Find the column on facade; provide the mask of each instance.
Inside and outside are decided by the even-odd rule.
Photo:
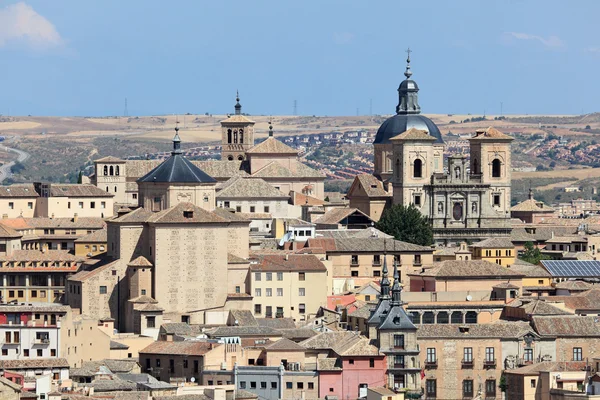
[[[25,301],[29,301],[29,292],[30,282],[29,277],[30,277],[27,273],[25,276],[25,287],[24,291],[25,295]]]

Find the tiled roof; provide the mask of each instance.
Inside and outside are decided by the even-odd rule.
[[[268,351],[305,351],[306,348],[287,338],[283,338],[278,340],[271,344],[264,348]]]
[[[46,261],[51,262],[55,261],[70,262],[81,262],[85,259],[79,256],[75,256],[66,250],[50,250],[46,251],[34,250],[13,250],[11,255],[0,255],[0,261],[13,261],[17,262],[22,261],[41,262]],[[10,269],[15,269],[15,273],[19,267],[15,266]]]
[[[318,358],[317,361],[317,370],[320,371],[341,371],[342,369],[342,365],[340,361],[339,363],[337,358]]]
[[[508,282],[503,282],[495,285],[493,285],[493,288],[502,289],[518,289],[519,287],[515,285]]]
[[[15,185],[5,186],[0,185],[0,197],[14,197],[12,198],[24,197],[28,198],[33,197],[39,197],[39,194],[36,192],[33,184],[13,184]]]
[[[16,218],[5,218],[1,220],[2,224],[5,226],[7,226],[16,230],[29,229],[33,228],[28,223],[29,218],[28,220],[23,217],[18,217]]]
[[[99,229],[89,234],[80,237],[75,240],[76,242],[93,243],[106,243],[107,241],[107,229],[105,228],[103,229]]]
[[[328,211],[315,222],[316,224],[321,225],[335,225],[341,223],[341,221],[355,213],[361,214],[368,219],[372,219],[370,217],[363,213],[359,210],[355,208],[335,208]]]
[[[536,226],[527,227],[527,229],[533,229],[535,233],[528,233],[525,227],[513,227],[510,238],[513,242],[525,242],[529,241],[536,242],[544,242],[552,237],[553,233],[555,235],[574,234],[576,230],[577,226],[542,226],[538,225]]]
[[[598,317],[590,316],[574,316],[553,316],[533,317],[533,325],[535,329],[540,335],[545,336],[572,337],[600,337],[600,321]]]
[[[222,179],[229,178],[237,176],[249,176],[248,172],[244,168],[244,163],[239,161],[232,161],[222,160],[216,161],[213,160],[209,161],[192,161],[192,163],[214,178],[218,179]]]
[[[371,311],[374,307],[374,305],[369,303],[368,303],[360,307],[348,314],[349,317],[352,317],[366,319],[370,318],[372,311]]]
[[[254,393],[244,390],[240,389],[236,389],[235,394],[235,400],[250,399],[258,399],[258,395]],[[176,400],[180,400],[178,399],[173,399]]]
[[[426,270],[420,274],[408,274],[415,276],[431,276],[439,278],[450,277],[462,277],[469,278],[474,277],[479,278],[483,277],[506,278],[523,278],[523,274],[490,262],[481,260],[448,260],[437,264],[437,266]]]
[[[316,232],[318,236],[325,238],[341,239],[354,238],[383,238],[390,239],[394,237],[385,233],[373,227],[370,227],[365,229],[333,229],[317,230]]]
[[[214,213],[201,208],[192,203],[182,202],[175,206],[165,210],[155,213],[147,218],[147,222],[152,223],[164,224],[175,223],[226,223],[229,221]],[[186,218],[185,214],[191,212],[191,216]]]
[[[8,360],[2,360],[0,363],[0,370],[18,370],[40,368],[69,368],[69,362],[64,358],[42,358],[40,359],[30,359]]]
[[[296,327],[293,318],[258,318],[256,320],[259,326],[263,326],[272,328],[280,330],[285,329],[295,329]]]
[[[371,345],[369,339],[354,332],[350,331],[339,331],[335,332],[327,332],[321,333],[300,343],[303,346],[308,349],[331,349],[341,356],[357,356],[380,355],[379,351],[376,346]]]
[[[510,370],[506,370],[505,373],[519,375],[539,375],[540,372],[545,371],[555,372],[570,371],[582,371],[588,366],[586,361],[575,362],[571,361],[563,362],[552,362],[548,361],[533,364]]]
[[[14,229],[9,226],[0,223],[0,238],[19,238],[23,236],[22,234],[18,232]]]
[[[185,336],[196,336],[201,335],[203,331],[202,326],[198,325],[191,325],[186,323],[180,322],[182,323],[165,323],[161,325],[160,330],[160,334],[174,335]]]
[[[55,218],[38,217],[34,218],[27,219],[27,223],[30,227],[37,228],[62,228],[66,229],[68,228],[75,229],[79,228],[100,229],[104,228],[105,224],[103,218],[89,217],[79,217],[75,220],[74,218]]]
[[[556,284],[555,287],[557,289],[566,289],[572,291],[586,291],[594,287],[593,285],[587,282],[579,280],[568,280]]]
[[[421,130],[411,127],[410,129],[389,139],[390,141],[397,140],[421,140],[434,141],[437,139],[434,137],[429,135],[427,130]]]
[[[259,326],[259,325],[254,317],[253,313],[249,310],[230,310],[229,313],[233,320],[237,322],[235,326]]]
[[[137,383],[125,380],[112,378],[114,379],[97,379],[91,383],[87,383],[86,385],[94,389],[94,392],[103,392],[126,391],[135,391],[137,388]]]
[[[161,312],[165,309],[161,307],[156,304],[148,303],[143,304],[134,306],[135,311],[146,312]]]
[[[163,183],[178,183],[210,185],[216,183],[215,179],[199,168],[190,161],[178,153],[172,153],[171,157],[166,160],[155,168],[137,180],[138,184],[143,183],[152,183],[156,182]]]
[[[260,178],[249,178],[233,177],[224,183],[221,190],[217,194],[217,199],[256,198],[279,199],[287,199],[290,197],[285,194]]]
[[[91,361],[84,361],[81,368],[73,368],[69,371],[71,376],[88,376],[90,377],[96,374],[102,368],[106,368],[113,373],[129,373],[140,366],[137,360],[129,359],[122,360],[106,359],[105,360]]]
[[[256,145],[247,151],[247,153],[252,155],[259,154],[287,154],[298,155],[298,150],[294,149],[280,141],[271,136],[262,142]]]
[[[527,199],[517,204],[510,209],[510,211],[519,212],[536,212],[551,213],[555,211],[553,208],[540,201],[533,199]]]
[[[384,190],[382,182],[374,176],[370,174],[360,174],[355,177],[353,185],[357,184],[364,189],[365,192],[368,197],[389,197],[392,195]],[[351,192],[352,188],[348,191]]]
[[[30,312],[44,312],[65,313],[69,311],[69,306],[63,305],[56,303],[27,303],[24,305],[20,304],[10,305],[0,305],[0,312],[4,313],[17,312],[27,313]]]
[[[600,313],[600,289],[594,288],[584,292],[579,292],[566,296],[552,296],[552,301],[562,301],[568,309],[583,313],[589,312]]]
[[[273,161],[251,175],[255,177],[268,179],[269,178],[325,178],[325,175],[318,171],[299,162],[293,163],[293,169],[287,168],[275,161]]]
[[[479,242],[472,244],[471,247],[478,248],[509,248],[511,249],[515,247],[510,238],[504,237],[499,237],[497,238],[489,238]]]
[[[141,354],[151,354],[174,355],[187,355],[194,356],[203,355],[219,345],[214,343],[194,341],[156,341],[138,352]]]
[[[83,282],[95,276],[104,271],[109,270],[117,266],[120,260],[111,261],[103,260],[99,265],[91,267],[94,269],[84,270],[80,271],[73,275],[67,279],[71,281],[76,281]]]
[[[308,254],[292,254],[284,255],[262,254],[258,254],[255,256],[258,260],[258,264],[250,264],[250,270],[254,272],[266,271],[295,271],[318,272],[326,272],[327,270],[326,266],[320,260],[317,256]]]
[[[151,297],[147,295],[140,295],[140,296],[127,300],[132,303],[150,303],[154,304],[158,303],[158,301]]]
[[[114,195],[101,189],[94,185],[90,184],[59,184],[51,183],[50,186],[50,196],[53,197],[104,197],[110,198],[114,197]]]
[[[255,326],[220,326],[205,332],[212,337],[219,337],[242,336],[282,336],[280,332],[272,328],[267,327]]]
[[[572,314],[555,306],[543,300],[522,298],[522,299],[512,301],[507,305],[508,307],[519,308],[523,309],[526,314],[531,316],[540,315],[570,315]]]
[[[516,259],[514,263],[508,268],[511,270],[522,274],[526,277],[532,277],[536,278],[541,277],[551,277],[550,273],[544,268],[540,266],[529,263],[519,259]]]
[[[152,263],[146,258],[143,256],[138,256],[138,257],[128,263],[127,265],[129,266],[152,267]]]
[[[228,253],[227,258],[228,265],[229,264],[247,264],[250,262],[249,261],[243,258],[237,256],[231,253]]]
[[[19,385],[15,383],[10,380],[3,377],[0,377],[0,387],[3,386],[7,386],[11,388],[14,391],[18,393],[20,393],[22,387]],[[6,396],[7,394],[8,393],[3,393],[3,398],[5,394]]]
[[[318,333],[311,329],[307,328],[293,328],[288,329],[278,329],[284,338],[287,338],[295,341],[299,341],[307,339],[314,336],[318,334]]]
[[[293,205],[303,205],[307,204],[313,206],[318,205],[322,205],[326,203],[325,201],[317,198],[300,193],[296,191],[290,191],[291,201]]]
[[[228,209],[218,207],[212,211],[215,214],[231,222],[242,222],[249,223],[250,220],[247,217],[248,214],[244,213],[239,213],[231,211]]]
[[[94,160],[96,162],[102,162],[109,163],[107,162],[114,163],[125,163],[126,161],[120,158],[112,156],[107,156],[102,158]]]
[[[129,346],[119,342],[111,340],[110,343],[110,349],[113,350],[125,350],[129,349]]]
[[[514,138],[499,131],[493,127],[488,127],[487,129],[483,129],[477,130],[475,135],[468,140],[513,140]]]
[[[130,212],[121,216],[115,218],[111,220],[111,222],[126,223],[141,223],[146,222],[149,217],[153,215],[153,212],[144,208],[138,208]]]
[[[367,237],[369,238],[348,238],[344,239],[312,238],[308,239],[308,247],[315,247],[322,248],[328,252],[352,253],[363,252],[369,252],[382,253],[386,250],[391,253],[400,252],[434,252],[431,247],[417,245],[405,242],[394,240],[379,238]]]
[[[520,321],[512,321],[510,322],[498,322],[483,324],[467,324],[463,325],[443,324],[426,324],[418,326],[417,335],[418,339],[433,338],[518,338],[533,330],[528,322]]]
[[[253,124],[256,122],[252,120],[241,114],[232,114],[234,115],[230,115],[227,119],[220,121],[220,123],[225,125],[228,123],[245,123],[243,124],[249,123]]]

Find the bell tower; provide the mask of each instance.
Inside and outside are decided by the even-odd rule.
[[[242,114],[242,107],[240,103],[239,92],[236,95],[235,113],[221,122],[222,139],[221,142],[221,159],[231,161],[243,161],[246,157],[246,151],[254,146],[254,128],[255,122],[251,120]]]

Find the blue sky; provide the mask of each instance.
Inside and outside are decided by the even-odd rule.
[[[420,104],[424,113],[448,113],[499,114],[502,101],[504,113],[565,114],[599,111],[600,29],[600,1],[506,0],[457,1],[353,0],[254,1],[160,0],[30,0],[21,2],[0,0],[0,114],[23,115],[122,115],[126,96],[130,115],[233,112],[236,88],[240,90],[244,111],[253,114],[291,115],[295,99],[301,115],[349,115],[368,114],[371,100],[373,113],[393,113],[397,100],[397,86],[403,78],[407,46],[411,46],[413,78],[420,86]]]

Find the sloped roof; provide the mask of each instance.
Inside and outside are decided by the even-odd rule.
[[[138,183],[144,182],[169,183],[196,183],[209,184],[216,183],[216,180],[210,176],[180,154],[172,154],[172,156],[155,168],[142,177],[137,180]]]
[[[490,126],[486,129],[481,129],[476,131],[476,134],[472,137],[468,140],[514,140],[514,138],[501,132],[495,128]]]
[[[201,208],[192,203],[182,202],[175,206],[165,210],[155,213],[147,218],[147,222],[158,224],[181,223],[226,223],[229,221],[214,213]],[[191,215],[188,217],[184,215]]]
[[[289,254],[285,255],[275,254],[257,254],[252,257],[257,257],[258,263],[250,265],[250,271],[257,272],[263,271],[267,272],[283,271],[281,272],[292,271],[321,272],[326,272],[327,268],[317,256],[308,254]]]
[[[112,156],[107,156],[102,158],[94,160],[96,162],[104,162],[121,163],[125,163],[126,161],[120,158]]]
[[[194,341],[159,341],[152,343],[138,352],[141,354],[151,354],[174,355],[192,355],[190,356],[204,355],[215,347],[219,346],[219,344],[206,342]]]
[[[220,123],[225,125],[229,123],[248,123],[253,124],[256,122],[252,120],[241,114],[234,114],[229,116],[224,120],[220,121]]]
[[[193,324],[182,323],[165,323],[161,325],[160,330],[160,334],[174,335],[183,336],[196,336],[201,335],[203,331],[202,326]]]
[[[259,326],[263,326],[273,328],[278,330],[287,329],[295,329],[296,327],[293,318],[287,317],[282,318],[260,318],[256,319]]]
[[[138,257],[131,261],[126,265],[131,266],[150,267],[152,267],[152,263],[146,258],[143,256],[138,256]]]
[[[393,305],[385,316],[384,320],[379,324],[378,329],[381,330],[416,330],[417,328],[412,322],[411,318],[409,318],[404,309],[401,305]]]
[[[149,217],[153,215],[153,212],[144,208],[139,208],[124,215],[115,218],[111,220],[112,222],[127,223],[140,223],[145,222]]]
[[[264,348],[268,351],[305,351],[306,348],[289,339],[285,338],[282,338]]]
[[[526,262],[520,259],[516,259],[514,263],[508,268],[511,270],[522,274],[526,277],[551,277],[551,274],[543,268],[543,267]]]
[[[594,287],[593,286],[593,285],[587,282],[579,280],[566,280],[568,281],[563,281],[556,284],[555,287],[557,289],[564,289],[572,291],[586,291]]]
[[[318,334],[318,333],[311,329],[307,328],[291,328],[287,329],[277,329],[282,335],[282,337],[287,338],[291,340],[298,341],[304,340],[314,336]]]
[[[39,194],[36,192],[33,184],[12,184],[14,185],[4,186],[0,185],[0,197],[25,198],[35,197],[39,197]]]
[[[348,314],[349,317],[361,318],[365,319],[369,319],[371,315],[374,305],[369,303],[367,303]]]
[[[36,228],[81,228],[100,229],[104,228],[105,224],[103,218],[91,217],[65,218],[35,217],[37,218],[31,218],[27,220],[27,224],[31,227]],[[2,220],[3,224],[7,220]]]
[[[332,229],[318,230],[316,231],[317,235],[323,238],[343,239],[352,238],[383,238],[390,239],[394,236],[385,233],[373,227],[369,227],[365,229]]]
[[[400,134],[393,137],[389,139],[390,141],[401,140],[417,140],[436,141],[437,138],[428,134],[428,131],[424,130],[420,130],[413,127]]]
[[[229,313],[232,318],[237,322],[237,326],[259,326],[253,314],[250,310],[230,310]]]
[[[449,260],[438,263],[438,266],[431,268],[420,274],[408,274],[415,276],[431,276],[439,278],[448,277],[454,277],[477,278],[485,277],[504,278],[523,278],[523,274],[490,262],[481,260]]]
[[[534,212],[551,213],[555,211],[553,208],[540,201],[533,199],[527,199],[517,204],[510,209],[511,212]]]
[[[1,223],[0,224],[0,238],[19,238],[24,236],[12,228],[8,226]]]
[[[294,162],[294,169],[288,168],[275,161],[273,161],[268,164],[251,175],[254,177],[263,178],[325,178],[325,175],[318,171],[299,162]]]
[[[472,244],[471,247],[478,248],[509,248],[511,249],[515,247],[510,238],[506,237],[499,237],[497,238],[489,238],[479,242]]]
[[[192,161],[192,163],[212,177],[218,179],[228,178],[236,176],[247,176],[249,175],[245,168],[245,163],[241,161],[217,160],[211,160],[209,161]]]
[[[113,350],[125,350],[129,349],[129,346],[119,342],[112,340],[110,342],[110,349]]]
[[[517,300],[513,301],[506,306],[510,307],[519,308],[523,309],[526,314],[531,316],[540,315],[572,315],[572,314],[553,305],[544,300],[537,299],[533,298],[530,299],[524,298]]]
[[[75,240],[76,242],[93,243],[106,243],[107,241],[107,229],[105,228],[103,229],[99,229],[89,234],[80,237]]]
[[[504,371],[509,374],[522,375],[539,375],[540,372],[545,371],[553,372],[572,371],[582,371],[587,367],[587,362],[585,361],[576,362],[572,361],[562,362],[553,362],[547,361],[545,362],[535,363],[533,364],[510,370],[511,369]]]
[[[537,316],[533,316],[533,325],[535,329],[540,335],[545,336],[572,337],[600,337],[600,318],[592,316],[580,316],[575,315],[571,316],[545,316],[541,317]]]
[[[512,321],[510,322],[498,322],[483,324],[466,324],[462,325],[454,324],[426,324],[418,326],[417,335],[418,339],[429,338],[452,338],[459,337],[464,339],[471,338],[518,338],[523,336],[527,333],[532,331],[530,324],[524,321]]]
[[[391,197],[391,194],[385,191],[383,187],[383,183],[378,179],[374,176],[370,174],[360,174],[356,176],[352,185],[348,192],[350,194],[352,190],[355,185],[359,185],[365,192],[368,197]]]
[[[300,343],[304,347],[308,349],[331,349],[341,356],[359,356],[380,355],[379,351],[376,346],[371,345],[369,339],[354,332],[350,331],[339,331],[335,332],[324,332],[319,334]]]
[[[341,371],[342,369],[342,363],[337,360],[339,359],[335,358],[318,358],[317,361],[317,370],[320,371]]]
[[[38,368],[69,368],[69,362],[64,358],[43,358],[39,359],[29,359],[7,360],[3,360],[0,364],[0,370],[18,370]]]
[[[251,148],[246,153],[251,155],[258,154],[290,154],[297,155],[298,151],[271,136],[267,138],[267,139]]]
[[[94,185],[90,184],[61,184],[53,183],[49,185],[50,187],[50,196],[53,197],[108,197],[112,198],[114,195],[101,189]]]
[[[260,178],[248,178],[234,177],[225,182],[221,189],[217,194],[217,199],[253,198],[286,199],[290,198],[285,194]]]
[[[73,262],[82,262],[85,257],[76,256],[65,250],[50,250],[46,251],[34,250],[13,250],[10,255],[0,255],[0,261],[10,261],[43,262],[45,261],[50,262],[54,261]],[[19,271],[19,267],[10,267],[15,272]]]
[[[371,220],[372,219],[357,208],[335,208],[328,211],[315,222],[316,224],[325,225],[338,224],[344,219],[355,213],[361,214],[367,219]]]
[[[219,337],[242,336],[282,336],[280,332],[272,328],[260,326],[222,326],[214,328],[206,332],[212,337]]]
[[[151,297],[147,295],[140,295],[140,296],[130,299],[127,301],[134,303],[147,303],[154,304],[158,303],[158,301]]]
[[[228,265],[229,264],[247,264],[250,262],[249,261],[243,258],[237,256],[231,253],[228,253],[227,258]]]

